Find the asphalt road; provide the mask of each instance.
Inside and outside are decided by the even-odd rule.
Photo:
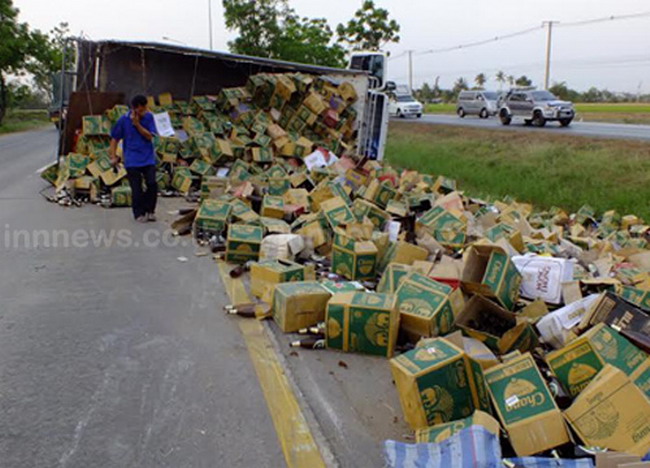
[[[63,208],[46,202],[37,192],[47,186],[35,172],[55,158],[56,131],[48,129],[0,137],[0,377],[0,467],[36,467],[282,467],[286,462],[236,317],[225,317],[221,307],[228,302],[212,258],[195,256],[196,246],[172,242],[164,235],[171,218],[166,211],[184,205],[180,199],[160,199],[158,223],[143,225],[132,222],[129,209]],[[407,432],[386,359],[324,351],[294,350],[287,347],[291,336],[283,335],[271,322],[266,328],[275,341],[287,373],[317,438],[343,467],[383,467],[381,444],[386,437],[401,440]]]
[[[399,121],[417,122],[430,124],[464,126],[469,127],[491,129],[503,131],[517,131],[546,132],[553,134],[571,135],[604,138],[640,140],[650,140],[650,126],[644,125],[634,125],[575,121],[567,128],[560,127],[558,123],[549,122],[544,128],[533,128],[524,126],[522,122],[515,121],[509,126],[503,126],[497,118],[481,119],[477,117],[469,116],[462,119],[455,115],[433,114],[424,114],[421,119],[404,119]]]

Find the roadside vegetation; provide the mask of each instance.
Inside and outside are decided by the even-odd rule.
[[[4,134],[29,130],[46,126],[52,125],[49,120],[47,110],[32,110],[10,109],[0,125],[0,134]]]
[[[601,213],[613,208],[621,214],[636,214],[649,221],[650,215],[650,143],[615,140],[597,140],[580,137],[519,132],[505,132],[450,126],[434,126],[422,124],[391,122],[385,157],[395,167],[415,169],[423,173],[447,176],[458,180],[460,187],[471,195],[485,197],[500,197],[510,195],[523,202],[530,202],[542,208],[557,206],[573,211],[588,203]]]

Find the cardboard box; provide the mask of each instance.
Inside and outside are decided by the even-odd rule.
[[[490,411],[489,397],[480,365],[467,356],[462,350],[442,338],[428,339],[419,346],[390,360],[391,370],[398,392],[405,419],[414,430],[469,417],[475,410]]]
[[[532,351],[538,344],[537,336],[533,328],[526,320],[518,321],[516,315],[504,309],[495,303],[479,295],[474,295],[466,304],[464,308],[456,318],[455,325],[467,335],[480,341],[497,353],[504,354],[514,350],[524,351]]]
[[[263,237],[263,228],[256,226],[237,224],[229,224],[227,233],[226,254],[225,258],[227,262],[244,263],[251,260],[257,261],[259,257],[260,248]]]
[[[208,199],[215,199],[220,196],[224,194],[227,190],[228,186],[228,180],[226,177],[210,176],[206,176],[201,179],[200,197],[201,201]]]
[[[332,272],[351,280],[355,280],[374,279],[376,275],[377,249],[374,243],[370,241],[358,241],[351,237],[346,235],[343,231],[337,230],[334,237],[334,242],[332,248]]]
[[[192,178],[191,173],[188,168],[184,167],[177,167],[174,171],[174,175],[172,179],[172,187],[182,193],[188,193],[192,185]]]
[[[500,426],[498,421],[489,414],[483,411],[477,410],[469,417],[416,430],[415,437],[416,443],[437,443],[445,440],[464,429],[475,425],[482,426],[490,432],[498,437],[500,436]]]
[[[324,213],[330,225],[334,229],[340,225],[344,225],[352,223],[356,221],[356,219],[350,208],[341,197],[333,197],[320,203],[320,208]]]
[[[509,311],[513,309],[519,296],[519,290],[522,278],[516,267],[501,247],[490,245],[483,245],[475,244],[469,248],[464,259],[465,263],[461,279],[462,286],[465,291],[493,298]]]
[[[387,294],[359,292],[345,292],[334,294],[328,303],[326,313],[326,346],[331,349],[390,357],[393,355],[399,327],[399,314],[396,309],[395,296]]]
[[[542,339],[542,341],[556,349],[560,348],[577,336],[577,328],[583,318],[588,312],[590,308],[599,298],[598,294],[593,294],[571,303],[546,315],[539,320],[536,325]]]
[[[562,303],[562,284],[573,279],[574,262],[568,259],[562,258],[547,257],[534,255],[512,257],[512,261],[515,265],[522,276],[520,288],[521,296],[533,300],[539,298],[550,304],[558,304]]]
[[[280,219],[284,218],[284,199],[280,196],[265,195],[262,201],[261,214],[262,216]]]
[[[316,281],[282,283],[276,286],[273,296],[273,319],[284,333],[295,332],[303,328],[315,325],[325,319],[325,313],[331,294],[326,288]]]
[[[422,261],[428,259],[429,253],[426,249],[404,241],[398,241],[390,244],[386,252],[378,263],[378,270],[382,271],[391,263],[397,263],[407,265],[411,265],[416,261]]]
[[[357,197],[352,204],[352,210],[358,221],[362,221],[366,216],[375,225],[377,229],[383,229],[385,225],[391,218],[390,214],[380,208],[374,204],[366,200]]]
[[[411,272],[401,280],[396,292],[398,309],[400,313],[400,328],[417,337],[433,337],[446,334],[452,329],[455,318],[460,313],[464,306],[464,299],[460,290],[455,290],[450,286],[439,282],[415,272]]]
[[[131,188],[127,186],[118,186],[111,189],[111,195],[112,205],[118,207],[128,207],[132,205],[132,195]]]
[[[650,449],[650,401],[643,393],[624,373],[612,366],[607,364],[581,393],[570,407],[564,413],[574,430],[587,445],[596,446],[640,456],[644,456]]]
[[[194,223],[194,229],[197,230],[208,231],[212,233],[219,233],[223,232],[230,220],[232,210],[232,206],[230,203],[213,199],[207,199],[202,202],[197,213]]]
[[[621,291],[621,297],[627,301],[635,305],[645,311],[650,313],[650,290],[644,290],[629,286],[624,286]]]
[[[286,260],[277,259],[273,260],[264,260],[251,265],[250,274],[250,283],[251,293],[256,297],[261,298],[266,302],[271,302],[274,288],[277,284],[298,281],[315,280],[315,274],[313,266],[305,266]]]
[[[647,365],[650,358],[647,354],[637,348],[605,324],[599,324],[571,342],[562,349],[549,353],[545,358],[550,368],[569,395],[575,397],[584,389],[605,365],[613,365],[635,380],[636,372],[642,369],[642,365]],[[635,383],[642,389],[648,388],[649,384],[648,377],[642,373]]]
[[[401,279],[408,275],[411,270],[410,266],[397,263],[390,263],[383,272],[379,283],[376,289],[377,293],[382,293],[395,294],[398,288]]]
[[[650,316],[637,307],[624,300],[622,297],[610,292],[605,292],[592,304],[587,313],[583,317],[578,327],[581,330],[585,330],[591,326],[601,323],[606,323],[616,330],[629,330],[641,333],[650,337]]]
[[[497,410],[501,423],[508,433],[512,445],[518,456],[528,456],[554,448],[570,441],[565,422],[530,353],[526,353],[507,362],[484,371],[486,380],[494,406]]]

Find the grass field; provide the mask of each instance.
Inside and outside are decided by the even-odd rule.
[[[3,121],[0,125],[0,134],[10,133],[28,130],[41,127],[48,125],[52,125],[48,118],[48,114],[46,110],[9,110]]]
[[[633,103],[577,103],[575,107],[578,114],[578,120],[598,122],[605,122],[635,124],[650,124],[650,104],[644,103],[637,104]],[[456,110],[456,103],[445,103],[441,104],[427,104],[425,107],[425,113],[436,114],[455,114]]]
[[[612,140],[597,140],[557,135],[501,132],[470,128],[391,122],[385,158],[394,166],[413,169],[426,173],[449,176],[458,180],[460,188],[476,196],[501,196],[510,195],[521,201],[531,202],[540,207],[558,206],[573,211],[588,203],[600,212],[614,208],[622,214],[634,213],[650,221],[650,143]]]

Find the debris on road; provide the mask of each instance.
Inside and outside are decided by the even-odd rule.
[[[642,456],[650,450],[650,285],[650,227],[637,217],[609,211],[599,216],[587,205],[572,215],[561,208],[539,209],[508,197],[499,200],[468,197],[450,178],[404,170],[355,156],[355,89],[349,84],[297,73],[252,75],[246,86],[160,106],[170,117],[180,136],[157,138],[160,189],[184,195],[199,206],[181,213],[173,226],[178,235],[188,234],[233,265],[229,276],[235,281],[248,281],[255,302],[226,306],[225,313],[246,318],[271,317],[280,331],[297,334],[290,346],[388,357],[405,418],[421,443],[442,444],[451,451],[462,437],[480,436],[498,459],[535,455],[575,460],[574,466],[592,466],[590,453],[607,450]],[[110,192],[110,206],[129,203],[121,172],[106,166],[106,128],[123,109],[116,107],[105,115],[86,119],[75,152],[66,156],[59,167],[45,169],[43,177],[57,187],[57,202],[99,201]],[[389,440],[385,451],[412,450]],[[516,461],[514,466],[545,466]]]

